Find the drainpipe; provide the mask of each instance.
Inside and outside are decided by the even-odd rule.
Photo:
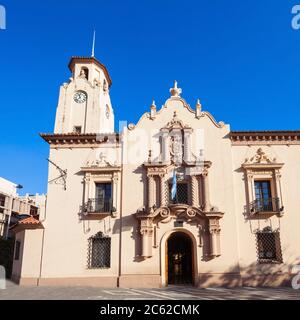
[[[123,202],[123,180],[124,162],[124,158],[123,160],[124,154],[124,144],[123,146],[124,141],[122,140],[121,148],[121,162],[122,160],[121,167],[121,175],[120,194],[120,215],[119,234],[119,260],[118,277],[117,286],[120,287],[120,280],[121,274],[122,268],[121,270],[122,253],[121,255],[122,249],[122,222]],[[121,133],[119,133],[119,140],[120,142],[120,137]],[[122,135],[122,139],[124,138],[124,135]],[[124,133],[124,128],[123,131]]]

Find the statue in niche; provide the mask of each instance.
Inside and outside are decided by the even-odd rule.
[[[176,164],[180,164],[182,161],[182,140],[181,136],[177,134],[178,135],[175,135],[171,136],[170,140],[170,149],[171,161]]]

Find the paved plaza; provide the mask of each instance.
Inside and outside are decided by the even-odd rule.
[[[253,288],[249,287],[237,288],[213,288],[199,289],[194,287],[184,286],[172,286],[160,289],[143,289],[121,288],[105,288],[83,287],[21,287],[7,280],[6,289],[0,290],[0,300],[38,299],[41,300],[47,299],[56,300],[72,300],[76,299],[93,300],[157,300],[226,300],[230,299],[239,300],[252,300],[256,299],[271,300],[281,299],[296,300],[300,300],[300,289],[296,290],[288,287],[280,288]]]

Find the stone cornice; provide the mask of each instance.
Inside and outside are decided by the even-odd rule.
[[[89,167],[81,167],[81,171],[86,172],[94,173],[111,172],[116,172],[121,171],[121,167],[119,166],[102,166],[104,167],[98,166],[91,166]]]
[[[158,162],[146,162],[142,165],[147,169],[147,174],[150,175],[154,175],[165,174],[174,169],[176,167],[170,162],[166,163]],[[200,164],[202,165],[200,166],[204,168],[204,171],[210,168],[212,164],[212,162],[207,160]],[[201,165],[197,163],[191,163],[185,164],[187,163],[182,163],[182,167],[188,168],[192,168]]]
[[[300,144],[300,130],[294,130],[292,131],[231,131],[229,135],[232,145],[285,145]]]
[[[85,134],[71,133],[59,134],[55,134],[41,133],[40,135],[44,140],[50,144],[50,147],[65,147],[69,148],[78,147],[94,147],[101,144],[108,143],[115,144],[119,143],[119,134],[115,133],[103,134],[89,133]]]

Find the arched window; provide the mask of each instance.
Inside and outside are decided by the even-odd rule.
[[[98,233],[88,239],[88,268],[110,268],[111,252],[111,239],[109,236],[105,236],[102,232],[98,232]]]
[[[89,80],[89,69],[85,67],[82,67],[81,69],[81,73],[80,73],[83,77],[84,75],[86,79]]]
[[[108,90],[108,87],[107,82],[104,78],[103,83],[103,90],[106,91]]]

